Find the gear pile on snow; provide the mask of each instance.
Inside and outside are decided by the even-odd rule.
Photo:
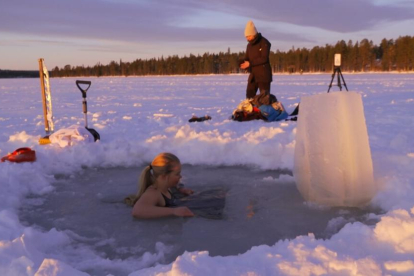
[[[286,119],[289,116],[284,107],[282,103],[278,101],[274,95],[262,93],[258,95],[251,99],[247,99],[243,100],[233,112],[231,119],[237,121],[247,121],[261,119],[267,121],[278,121]]]

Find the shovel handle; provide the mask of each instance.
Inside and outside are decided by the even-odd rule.
[[[77,86],[80,90],[82,94],[82,97],[85,98],[86,98],[86,93],[89,88],[91,85],[91,81],[76,80],[76,84]],[[89,85],[85,88],[87,89],[83,89],[80,85],[80,84]]]

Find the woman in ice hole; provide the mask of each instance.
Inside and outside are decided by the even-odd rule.
[[[164,217],[169,216],[190,217],[194,216],[193,212],[187,207],[175,207],[174,198],[170,190],[173,188],[177,188],[181,175],[181,164],[179,158],[170,153],[162,153],[156,156],[149,166],[145,167],[141,173],[139,181],[138,193],[136,197],[133,201],[133,206],[132,215],[136,218],[143,219]],[[187,195],[192,194],[193,190],[182,188],[178,188],[178,192]]]

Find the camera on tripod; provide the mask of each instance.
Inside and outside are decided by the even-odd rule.
[[[334,70],[332,76],[331,83],[330,81],[329,87],[327,92],[329,93],[330,90],[332,86],[332,83],[335,77],[336,74],[337,76],[337,85],[340,89],[340,91],[342,91],[342,87],[341,80],[342,79],[344,85],[347,91],[348,91],[346,84],[341,71],[341,54],[338,53],[334,55]]]
[[[336,67],[340,67],[341,65],[341,54],[338,54],[338,53],[334,55],[334,66]]]

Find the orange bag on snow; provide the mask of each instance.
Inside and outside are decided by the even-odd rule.
[[[1,158],[1,162],[3,162],[8,161],[17,163],[26,162],[32,162],[36,161],[36,156],[35,151],[29,148],[25,147],[24,148],[20,148],[15,150],[14,152],[7,155]]]

